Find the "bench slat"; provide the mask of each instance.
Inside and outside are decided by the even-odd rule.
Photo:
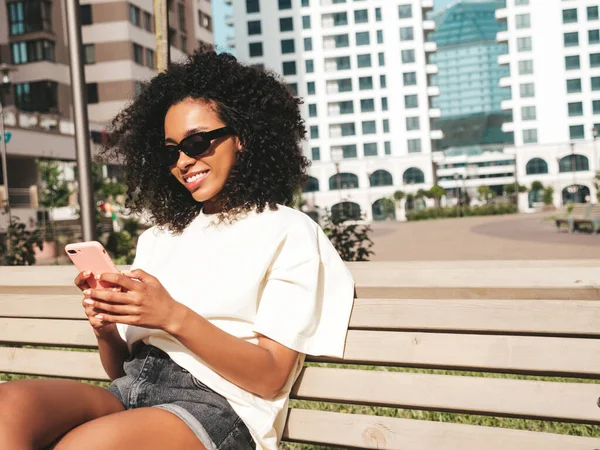
[[[600,301],[572,300],[471,300],[391,299],[359,299],[355,301],[349,328],[378,329],[452,330],[464,331],[569,335],[600,335]]]
[[[348,414],[310,410],[292,409],[289,413],[283,436],[285,440],[367,449],[410,450],[507,450],[529,450],[533,449],[556,450],[593,450],[598,448],[599,439],[527,431],[406,419]]]
[[[576,421],[586,423],[600,423],[600,409],[597,405],[600,389],[599,384],[568,383],[442,375],[309,367],[305,367],[292,392],[292,397],[298,399],[394,407],[399,408],[524,417],[535,419]]]
[[[343,360],[332,358],[314,357],[306,358],[310,361],[381,365],[393,365],[464,370],[474,370],[553,375],[578,376],[600,378],[600,340],[594,339],[524,336],[505,336],[435,333],[401,332],[350,330],[347,336],[345,354]]]
[[[86,319],[82,303],[83,298],[82,294],[68,295],[46,295],[24,294],[2,294],[0,297],[0,317],[44,318],[73,319]]]
[[[0,372],[9,373],[16,373],[30,375],[53,376],[58,377],[107,381],[108,377],[103,368],[98,353],[91,352],[66,351],[0,347]]]
[[[97,347],[97,341],[93,333],[92,328],[87,320],[68,320],[5,318],[0,318],[0,342],[6,342],[18,344],[32,344],[30,345],[92,347]]]

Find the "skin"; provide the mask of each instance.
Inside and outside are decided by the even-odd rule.
[[[258,345],[251,344],[223,331],[195,312],[173,299],[158,279],[140,269],[121,274],[102,274],[98,278],[120,287],[120,291],[111,289],[89,289],[90,272],[80,272],[74,282],[84,293],[84,310],[97,338],[102,363],[111,380],[123,375],[123,363],[128,355],[127,346],[116,331],[116,322],[162,330],[172,335],[226,379],[246,390],[264,398],[272,398],[280,392],[297,361],[298,353],[264,336],[259,336]],[[20,380],[0,385],[0,447],[15,450],[30,450],[52,446],[59,450],[86,450],[143,448],[148,450],[169,448],[174,449],[205,450],[203,446],[183,421],[167,411],[154,408],[142,408],[126,411],[121,403],[105,389],[69,380]],[[199,187],[190,193],[195,200],[202,203],[205,214],[213,214],[220,211],[219,195],[236,160],[236,154],[244,149],[236,136],[227,136],[213,141],[210,149],[198,158],[191,158],[180,151],[178,162],[167,170],[185,186],[184,176],[195,171],[210,169],[209,175]],[[187,99],[169,108],[164,121],[166,144],[176,144],[188,135],[198,131],[208,131],[224,126],[211,103]]]

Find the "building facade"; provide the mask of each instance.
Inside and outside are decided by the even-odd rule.
[[[534,180],[554,189],[554,202],[556,206],[589,200],[596,201],[596,191],[593,180],[595,174],[600,168],[595,138],[600,130],[600,28],[599,5],[597,0],[566,1],[562,0],[506,0],[506,7],[496,11],[497,20],[506,24],[506,30],[497,34],[497,41],[508,44],[508,52],[499,57],[499,63],[510,68],[509,75],[501,79],[500,85],[511,89],[512,97],[502,102],[502,108],[512,114],[512,121],[504,123],[503,130],[514,134],[514,151],[517,155],[516,168],[519,181],[528,187]]]
[[[380,219],[398,212],[384,210],[385,201],[398,189],[410,194],[431,187],[434,181],[431,157],[431,139],[440,139],[441,133],[431,129],[431,119],[440,116],[440,110],[431,106],[431,98],[438,94],[439,89],[431,85],[431,76],[437,73],[437,67],[427,61],[436,48],[435,42],[427,42],[427,36],[435,29],[435,22],[426,18],[426,13],[433,8],[433,0],[373,0],[369,1],[329,0],[232,0],[236,56],[246,63],[263,66],[282,74],[288,84],[304,100],[303,111],[308,131],[308,139],[303,149],[312,162],[304,196],[308,209],[319,207],[352,218]]]

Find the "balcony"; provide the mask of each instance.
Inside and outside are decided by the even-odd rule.
[[[425,52],[428,53],[433,53],[437,52],[437,44],[434,42],[425,42],[424,47]]]
[[[431,130],[430,133],[430,139],[435,140],[440,140],[444,138],[444,135],[442,130]]]
[[[427,91],[428,96],[431,97],[439,96],[440,94],[440,90],[439,86],[428,86]]]
[[[233,0],[224,0],[224,3],[228,5],[232,5],[233,4]]]
[[[508,16],[508,9],[506,8],[499,8],[501,9],[496,9],[495,13],[495,17],[497,21],[506,21]]]
[[[437,118],[441,117],[441,109],[437,108],[432,108],[428,111],[430,119],[431,118]]]
[[[421,0],[421,5],[423,12],[427,12],[433,10],[434,6],[434,0]]]
[[[231,48],[235,48],[236,46],[236,41],[234,37],[229,37],[226,42],[226,45]]]
[[[511,87],[511,78],[509,75],[508,77],[504,77],[500,79],[499,84],[500,87]]]
[[[431,32],[435,30],[435,21],[433,20],[424,20],[423,23],[423,29],[425,33]]]
[[[508,54],[503,54],[498,56],[498,64],[501,65],[509,65],[510,63],[510,54],[506,53]]]
[[[435,64],[427,64],[425,68],[427,74],[429,75],[433,75],[438,73],[438,66]]]
[[[505,132],[514,132],[515,130],[515,126],[514,122],[506,122],[502,124],[502,131]]]
[[[225,16],[225,23],[226,25],[231,27],[234,26],[234,19],[233,15],[229,14]]]
[[[507,31],[501,31],[496,34],[496,41],[499,43],[503,43],[508,42],[509,38],[509,32]]]
[[[504,110],[512,110],[513,108],[513,100],[511,99],[507,100],[505,100],[501,102],[501,109]]]

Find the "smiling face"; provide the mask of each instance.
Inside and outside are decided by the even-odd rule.
[[[203,210],[209,214],[219,212],[219,194],[223,188],[236,161],[236,153],[242,150],[239,139],[232,135],[213,140],[209,149],[197,157],[191,157],[180,151],[177,163],[169,167],[171,174],[183,185],[188,189],[195,200],[204,203]],[[177,145],[185,138],[195,133],[211,131],[225,126],[218,116],[212,103],[189,98],[170,107],[165,117],[164,123],[165,145]]]

